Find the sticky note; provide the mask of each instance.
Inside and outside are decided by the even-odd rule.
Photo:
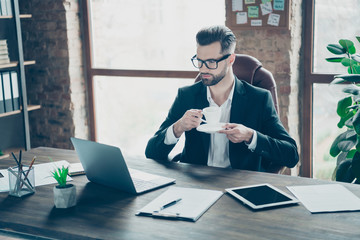
[[[268,22],[266,22],[270,25],[275,26],[279,26],[280,19],[280,15],[278,14],[270,13],[272,14],[269,14]]]
[[[272,13],[273,9],[272,11],[272,7],[271,2],[266,2],[268,3],[260,4],[260,5],[262,13],[262,15],[264,15]]]
[[[232,0],[232,11],[243,11],[243,0]]]
[[[247,22],[247,12],[237,12],[236,17],[236,24],[246,24]]]
[[[251,26],[262,26],[262,20],[261,19],[257,19],[255,20],[251,20]]]
[[[259,16],[259,7],[257,6],[248,6],[248,17],[251,18],[258,18]]]
[[[283,11],[284,9],[285,0],[274,0],[273,8],[274,10],[278,10]]]

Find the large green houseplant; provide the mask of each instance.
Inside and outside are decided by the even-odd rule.
[[[330,149],[330,155],[337,158],[337,164],[332,178],[337,181],[357,183],[360,184],[360,85],[360,54],[356,53],[356,49],[353,42],[345,39],[341,39],[338,44],[330,44],[326,47],[330,52],[338,56],[325,59],[330,62],[340,63],[348,69],[348,74],[336,75],[331,83],[332,84],[352,83],[347,85],[343,88],[343,92],[347,93],[347,96],[338,102],[337,110],[340,120],[337,125],[340,129],[345,127],[346,131],[337,136]],[[356,37],[359,42],[360,42],[360,37]]]

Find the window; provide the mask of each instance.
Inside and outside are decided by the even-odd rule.
[[[195,36],[197,31],[204,26],[219,24],[225,24],[225,1],[213,0],[139,0],[135,1],[127,0],[87,0],[83,10],[87,17],[86,22],[88,35],[87,44],[89,51],[87,58],[89,63],[88,70],[89,88],[92,111],[91,115],[92,139],[120,147],[131,154],[144,155],[146,143],[159,127],[165,118],[179,87],[192,84],[197,73],[190,60],[196,52],[196,45]]]
[[[332,158],[329,153],[330,146],[339,132],[343,132],[343,129],[339,130],[336,125],[339,120],[336,111],[337,101],[344,96],[341,90],[343,86],[338,85],[334,86],[329,85],[333,78],[334,74],[346,73],[346,68],[336,63],[330,63],[326,62],[325,58],[334,56],[325,47],[331,43],[338,43],[338,39],[349,39],[355,42],[355,37],[360,20],[357,16],[360,8],[360,2],[356,0],[343,1],[331,0],[314,0],[310,2],[306,2],[305,51],[305,73],[303,115],[304,122],[303,127],[303,143],[302,141],[303,153],[302,176],[313,177],[324,179],[330,179],[336,163],[336,159]]]

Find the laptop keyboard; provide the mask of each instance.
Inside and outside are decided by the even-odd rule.
[[[153,188],[159,186],[159,184],[157,183],[152,182],[148,181],[143,181],[145,180],[139,179],[134,178],[132,179],[136,189],[138,192],[142,192],[141,191]]]

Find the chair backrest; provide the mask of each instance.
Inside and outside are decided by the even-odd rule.
[[[276,88],[276,83],[273,76],[271,72],[264,68],[259,60],[254,57],[244,54],[236,54],[236,58],[233,67],[233,71],[235,75],[236,75],[238,79],[243,80],[255,86],[269,90],[272,96],[275,108],[279,116],[279,109],[277,93]],[[275,173],[282,173],[286,169],[282,166],[274,165],[270,163],[266,166],[262,166],[266,169],[266,172]],[[200,79],[199,75],[195,78],[195,82],[199,81]]]
[[[277,94],[276,89],[276,83],[271,72],[264,68],[259,60],[254,57],[244,54],[236,54],[236,59],[233,65],[233,71],[239,80],[244,80],[249,83],[255,86],[269,90],[272,96],[273,101],[277,112],[279,115],[279,110]],[[195,80],[196,82],[200,80],[198,75]]]

